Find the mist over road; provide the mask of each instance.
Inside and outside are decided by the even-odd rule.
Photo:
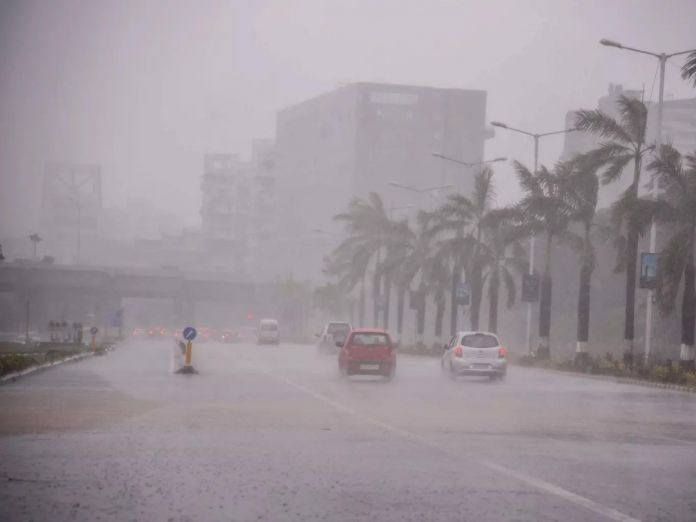
[[[66,365],[0,388],[0,520],[400,520],[516,520],[520,521],[693,520],[696,504],[693,493],[696,464],[696,396],[510,367],[506,382],[471,379],[452,381],[440,373],[439,360],[399,356],[396,377],[392,382],[366,377],[340,378],[335,358],[317,355],[314,346],[285,345],[275,346],[194,344],[193,363],[200,375],[173,375],[179,355],[171,342],[131,340],[109,356]]]

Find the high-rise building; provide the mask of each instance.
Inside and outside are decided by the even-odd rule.
[[[662,138],[663,142],[670,142],[678,150],[683,154],[693,154],[696,149],[696,98],[688,98],[690,99],[668,100],[664,100],[663,106]],[[658,110],[657,105],[653,104],[650,109],[649,114],[649,128],[653,131],[650,135],[650,139],[656,139],[656,134]]]
[[[493,135],[486,132],[486,91],[369,83],[354,83],[279,111],[277,117],[276,143],[279,166],[278,192],[283,198],[278,203],[285,235],[305,236],[315,230],[336,230],[332,219],[353,197],[364,198],[371,192],[379,193],[387,206],[412,204],[430,208],[452,191],[470,192],[473,184],[471,173],[463,166],[434,157],[432,151],[466,162],[480,161],[483,157],[485,139]],[[422,190],[452,183],[453,188],[423,194],[420,198],[412,191],[389,186],[389,181]],[[319,266],[310,266],[307,270],[317,272]]]
[[[202,219],[201,232],[207,243],[212,256],[211,265],[226,268],[243,274],[246,269],[245,257],[249,214],[248,189],[245,182],[245,164],[241,162],[237,156],[232,154],[206,154],[204,158],[204,172],[201,183],[202,203],[200,212]]]

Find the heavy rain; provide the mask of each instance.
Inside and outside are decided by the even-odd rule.
[[[696,3],[690,1],[472,0],[1,0],[0,5],[0,521],[556,521],[696,521],[696,349]]]

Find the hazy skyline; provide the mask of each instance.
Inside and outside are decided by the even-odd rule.
[[[593,108],[612,82],[634,90],[645,87],[646,99],[657,100],[656,59],[598,45],[600,37],[657,52],[672,52],[696,48],[696,39],[689,25],[696,17],[696,1],[502,1],[486,2],[406,0],[339,1],[319,0],[294,1],[2,1],[0,7],[0,238],[31,233],[38,224],[44,163],[61,159],[102,165],[105,204],[111,206],[131,197],[146,198],[159,208],[176,211],[187,226],[199,223],[201,160],[205,152],[233,152],[247,158],[252,138],[274,137],[276,110],[335,88],[342,81],[372,81],[488,90],[487,121],[500,120],[517,127],[540,132],[562,130],[567,110]],[[531,138],[498,130],[496,137],[486,142],[486,158],[503,155],[532,165],[533,151]],[[675,98],[695,97],[696,91],[679,76],[682,57],[668,62],[665,92]],[[495,166],[500,204],[512,202],[517,194],[510,165]],[[540,153],[541,163],[554,163],[561,153],[563,137],[544,140]]]

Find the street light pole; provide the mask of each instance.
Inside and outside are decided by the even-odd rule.
[[[670,54],[662,53],[655,53],[625,46],[618,42],[606,39],[602,39],[599,43],[605,46],[646,54],[659,59],[660,75],[659,92],[658,96],[657,135],[656,141],[658,148],[662,143],[663,110],[665,71],[667,60],[675,56],[692,53],[696,50],[682,51]],[[649,288],[646,309],[645,360],[649,363],[652,353],[653,307],[654,290]],[[650,238],[650,252],[654,253],[656,249],[656,226],[654,220],[651,225]],[[650,190],[650,196],[656,197],[657,195],[653,186]],[[679,357],[684,356],[684,348],[682,345],[682,352]]]
[[[538,133],[532,133],[512,127],[497,121],[493,121],[491,125],[530,136],[534,139],[534,173],[536,176],[538,169],[539,142],[540,138],[553,135],[569,133],[579,129],[574,128],[540,134]],[[527,312],[527,326],[526,330],[528,353],[532,354],[532,337],[531,333],[532,307],[532,303],[528,301]],[[534,265],[535,237],[533,234],[530,241],[529,274],[533,276],[534,270]]]

